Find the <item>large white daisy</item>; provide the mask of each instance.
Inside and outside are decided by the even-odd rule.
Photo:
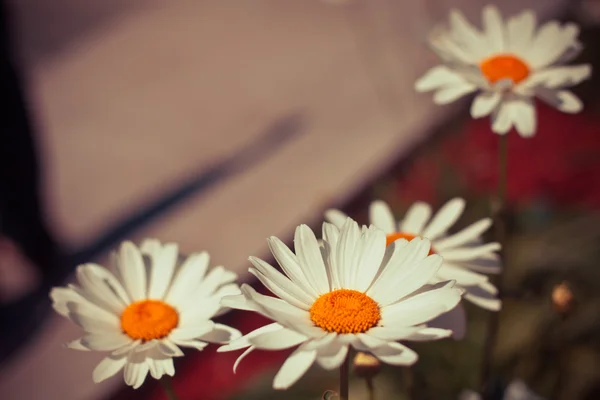
[[[383,362],[395,365],[410,365],[417,361],[418,355],[412,350],[396,341],[401,340],[433,340],[449,336],[452,331],[426,327],[427,322],[453,308],[460,301],[461,290],[453,288],[453,282],[445,282],[433,287],[423,288],[441,265],[442,259],[437,255],[429,255],[430,242],[425,239],[399,240],[386,247],[386,234],[375,226],[361,228],[349,217],[340,229],[329,223],[323,223],[323,239],[320,244],[311,229],[303,224],[296,229],[294,242],[295,254],[276,237],[269,238],[268,243],[273,255],[283,270],[283,274],[261,259],[250,257],[253,266],[250,270],[276,297],[261,295],[247,285],[242,285],[242,295],[225,297],[222,304],[234,308],[255,311],[275,321],[221,347],[218,351],[229,351],[247,348],[234,365],[234,371],[245,356],[255,349],[276,350],[299,346],[284,363],[274,379],[273,388],[285,389],[297,381],[316,360],[324,369],[332,369],[340,366],[347,356],[349,346],[371,353]]]
[[[501,301],[496,298],[497,290],[486,275],[500,273],[501,265],[497,252],[500,248],[500,244],[496,242],[481,244],[481,236],[492,224],[491,218],[485,218],[474,223],[454,234],[448,236],[448,231],[461,216],[465,207],[465,201],[461,198],[455,198],[447,202],[431,219],[432,207],[424,202],[416,202],[411,206],[402,220],[397,222],[388,204],[379,200],[372,203],[369,209],[370,223],[382,229],[387,235],[387,243],[389,244],[400,238],[411,240],[418,237],[426,238],[431,241],[431,254],[437,254],[443,257],[443,263],[429,283],[436,283],[448,280],[455,280],[457,286],[465,290],[464,298],[485,309],[496,311],[501,308]],[[342,225],[347,217],[339,210],[328,210],[325,214],[326,219],[338,226]]]
[[[100,362],[93,372],[93,380],[97,383],[114,375],[124,368],[125,383],[135,388],[141,386],[149,372],[153,378],[158,379],[165,374],[174,376],[173,357],[183,356],[180,346],[202,350],[208,342],[225,343],[242,335],[237,330],[210,320],[227,310],[220,303],[222,297],[240,293],[238,285],[234,283],[237,274],[226,270],[221,266],[214,267],[207,273],[210,257],[206,252],[191,254],[180,267],[178,261],[178,248],[176,244],[161,245],[157,240],[146,240],[139,249],[132,242],[124,242],[115,256],[116,269],[114,273],[97,264],[85,264],[78,267],[76,273],[79,286],[74,285],[51,289],[54,310],[68,318],[84,330],[85,336],[66,344],[75,350],[111,352],[108,356]]]
[[[482,11],[483,31],[474,28],[458,10],[450,11],[450,28],[440,28],[431,35],[430,42],[433,49],[444,62],[430,70],[414,84],[417,91],[435,91],[434,100],[437,104],[446,104],[472,92],[479,92],[471,106],[471,114],[474,119],[492,114],[492,131],[504,135],[514,126],[521,136],[528,137],[535,135],[537,123],[533,98],[536,97],[566,113],[576,113],[582,110],[582,103],[574,94],[566,89],[588,78],[592,72],[589,64],[573,66],[564,65],[578,54],[582,47],[578,39],[579,29],[575,24],[569,23],[562,25],[555,21],[547,22],[536,30],[536,15],[528,9],[504,22],[496,6],[487,5]]]

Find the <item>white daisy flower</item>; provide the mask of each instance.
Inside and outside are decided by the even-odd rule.
[[[207,274],[209,255],[205,252],[193,254],[179,267],[177,244],[162,245],[156,240],[146,240],[139,249],[132,242],[124,242],[114,256],[116,267],[115,274],[98,264],[85,264],[78,267],[76,273],[79,286],[73,285],[52,289],[50,295],[55,310],[82,328],[86,334],[81,338],[67,343],[67,347],[77,350],[111,352],[108,356],[100,362],[93,372],[93,381],[98,383],[114,375],[124,368],[125,383],[136,389],[141,386],[149,372],[153,378],[158,379],[165,374],[174,376],[173,358],[184,355],[179,347],[189,347],[201,350],[210,342],[225,343],[242,335],[237,330],[210,320],[227,310],[220,303],[222,297],[240,293],[238,285],[234,283],[237,274],[226,270],[221,266],[214,267]]]
[[[397,222],[388,204],[379,200],[372,203],[369,209],[370,223],[383,230],[387,236],[387,243],[389,244],[400,238],[410,240],[419,237],[426,238],[431,241],[430,253],[442,256],[443,264],[429,283],[436,283],[448,280],[455,280],[457,286],[466,291],[464,297],[476,305],[495,312],[501,308],[501,301],[496,298],[497,290],[485,274],[499,273],[501,269],[500,259],[496,251],[500,250],[500,244],[496,242],[481,244],[481,236],[492,224],[491,218],[485,218],[474,223],[455,234],[448,235],[447,231],[462,215],[465,205],[464,198],[455,198],[447,202],[431,219],[432,211],[431,206],[422,202],[416,202],[408,210],[403,220]],[[327,210],[324,217],[337,226],[341,226],[347,217],[339,210]]]
[[[507,386],[504,392],[502,399],[505,400],[545,400],[536,394],[521,380],[514,380]],[[471,390],[463,390],[459,395],[459,400],[482,400],[482,396],[478,393]]]
[[[548,22],[536,30],[536,15],[528,9],[504,22],[496,6],[487,5],[482,11],[483,31],[474,28],[458,10],[450,11],[450,29],[440,28],[430,38],[431,46],[444,63],[429,70],[415,85],[417,91],[435,91],[434,100],[437,104],[446,104],[472,92],[479,92],[471,106],[472,118],[480,118],[491,114],[493,132],[505,134],[514,126],[523,138],[535,135],[537,123],[533,97],[538,98],[566,113],[579,113],[583,107],[581,101],[571,92],[566,89],[588,78],[592,72],[589,64],[570,66],[563,65],[578,54],[582,47],[578,40],[579,28],[573,23],[562,25],[555,21]]]
[[[323,223],[323,240],[321,246],[309,227],[301,225],[296,229],[294,242],[295,254],[275,236],[268,239],[270,249],[284,273],[258,258],[249,258],[254,267],[249,269],[276,297],[264,296],[247,285],[242,286],[242,295],[225,297],[222,304],[234,308],[255,311],[275,321],[219,348],[220,352],[247,348],[234,365],[234,371],[245,356],[255,349],[276,350],[299,346],[286,360],[274,379],[273,388],[284,389],[295,383],[315,361],[327,370],[338,367],[346,360],[349,345],[360,351],[369,352],[383,362],[395,365],[412,365],[419,356],[412,350],[396,341],[401,340],[427,341],[448,337],[452,331],[426,327],[427,322],[453,308],[460,301],[461,290],[453,288],[453,282],[445,282],[434,287],[423,288],[441,265],[442,259],[437,255],[429,255],[430,242],[426,239],[400,240],[387,247],[384,232],[374,226],[361,228],[349,217],[341,229],[329,223]]]

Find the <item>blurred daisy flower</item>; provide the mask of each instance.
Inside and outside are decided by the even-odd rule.
[[[539,396],[532,392],[529,388],[523,381],[519,380],[514,380],[507,386],[505,390],[503,395],[502,400],[545,400]],[[471,390],[463,390],[459,395],[458,400],[482,400],[482,396],[478,393]]]
[[[471,106],[471,117],[480,118],[491,114],[491,125],[494,132],[505,135],[513,126],[523,138],[535,135],[537,124],[534,96],[566,113],[576,113],[582,111],[582,102],[568,88],[588,78],[591,74],[591,66],[587,64],[574,66],[563,65],[578,55],[582,47],[578,39],[579,29],[573,22],[562,25],[555,21],[549,21],[536,30],[536,15],[528,9],[504,22],[496,6],[487,5],[483,10],[483,32],[472,26],[457,9],[450,12],[450,29],[440,28],[430,37],[430,45],[444,63],[429,70],[415,85],[417,92],[434,91],[434,103],[446,104],[473,92],[478,92]]]
[[[461,198],[454,198],[446,203],[432,218],[432,206],[422,202],[416,202],[411,206],[402,220],[397,222],[388,204],[380,200],[372,202],[369,209],[369,222],[385,232],[388,245],[399,239],[412,240],[416,238],[425,238],[431,241],[430,254],[439,254],[443,259],[443,263],[428,283],[434,284],[449,280],[456,280],[456,286],[464,290],[464,298],[485,309],[496,311],[501,308],[501,301],[496,298],[497,290],[485,274],[499,273],[501,269],[500,259],[496,251],[500,250],[500,244],[495,242],[481,244],[481,236],[492,224],[491,218],[485,218],[474,223],[454,234],[449,235],[448,231],[461,216],[465,207],[465,201]],[[464,310],[459,306],[452,314],[442,318],[441,325],[433,322],[434,326],[450,327],[455,331],[454,338],[462,338],[466,330]],[[325,212],[325,218],[340,227],[347,216],[340,211],[332,209]]]
[[[442,263],[440,255],[429,255],[430,243],[427,239],[399,240],[386,247],[386,233],[373,226],[360,228],[356,222],[348,218],[340,229],[329,223],[323,223],[323,239],[320,244],[310,228],[302,224],[296,229],[294,242],[295,254],[276,237],[267,239],[270,249],[284,273],[262,260],[254,257],[249,258],[254,267],[249,269],[276,297],[262,295],[247,285],[242,285],[242,295],[225,297],[222,304],[232,308],[255,311],[275,321],[219,348],[220,352],[247,348],[234,365],[234,371],[244,357],[255,349],[278,350],[298,346],[284,363],[274,378],[273,388],[286,389],[297,381],[315,361],[325,369],[332,369],[340,366],[347,357],[349,346],[370,353],[383,362],[394,365],[412,365],[419,358],[415,352],[397,341],[402,340],[426,341],[448,337],[452,331],[427,327],[428,321],[454,308],[461,298],[461,290],[453,288],[454,282],[444,282],[433,287],[425,287]]]
[[[237,330],[210,320],[227,310],[219,304],[223,296],[241,293],[235,282],[236,275],[220,266],[212,268],[208,273],[209,255],[205,252],[193,254],[180,266],[178,262],[178,248],[176,244],[162,244],[156,240],[146,240],[139,249],[131,242],[122,243],[119,252],[113,255],[116,266],[114,273],[97,264],[85,264],[78,267],[76,272],[78,284],[53,289],[50,293],[54,309],[60,314],[68,318],[84,330],[84,336],[66,344],[69,348],[77,350],[111,352],[98,365],[93,372],[93,381],[98,383],[114,375],[124,368],[125,383],[135,388],[141,387],[148,373],[157,380],[164,375],[174,376],[173,358],[184,355],[180,347],[188,347],[202,350],[209,342],[224,343],[242,336]]]

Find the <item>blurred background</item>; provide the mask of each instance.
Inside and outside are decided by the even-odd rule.
[[[384,198],[400,216],[415,199],[438,206],[455,195],[467,198],[468,208],[457,229],[490,214],[490,196],[495,192],[497,137],[490,132],[488,119],[473,121],[468,117],[468,99],[448,106],[435,107],[429,94],[414,93],[413,81],[438,61],[425,45],[428,32],[438,23],[446,21],[449,9],[457,8],[478,24],[484,0],[363,1],[281,0],[226,1],[210,0],[86,0],[3,0],[2,104],[6,103],[0,145],[0,340],[0,398],[10,400],[79,400],[164,399],[159,387],[150,379],[138,392],[124,387],[122,374],[95,386],[90,375],[103,354],[68,351],[61,344],[79,336],[79,329],[50,311],[48,288],[67,283],[77,264],[90,261],[106,264],[108,254],[121,240],[151,237],[179,243],[183,253],[207,249],[215,263],[237,271],[242,281],[252,282],[246,272],[248,255],[268,257],[265,238],[273,234],[291,243],[294,226],[303,223],[319,226],[325,208],[339,207],[363,223],[370,200]],[[555,399],[600,399],[600,100],[597,76],[574,89],[586,105],[583,113],[569,116],[540,104],[538,136],[525,141],[512,132],[509,138],[509,226],[507,291],[493,366],[498,388],[519,377],[540,394]],[[216,354],[215,345],[177,361],[174,384],[182,399],[319,399],[325,390],[337,387],[337,374],[314,368],[292,391],[272,392],[271,379],[287,352],[254,352],[234,376],[231,367],[238,354]],[[413,399],[453,399],[464,388],[476,388],[487,312],[469,306],[469,330],[466,340],[417,345],[422,358],[410,374]],[[505,15],[534,8],[540,20],[555,18],[580,23],[585,50],[577,61],[600,66],[600,1],[505,0],[496,2]],[[406,399],[401,370],[385,368],[375,381],[380,399]],[[559,318],[550,301],[553,288],[566,280],[576,300],[569,318]],[[222,318],[246,332],[265,323],[260,317],[232,312]],[[351,392],[353,398],[367,398],[363,381],[355,380]]]

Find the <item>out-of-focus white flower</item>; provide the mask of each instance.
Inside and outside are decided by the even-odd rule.
[[[591,65],[564,66],[580,52],[582,46],[578,39],[579,29],[573,22],[562,25],[555,21],[548,22],[536,29],[536,15],[528,9],[504,22],[496,6],[487,5],[482,12],[483,32],[472,26],[457,9],[450,12],[450,29],[440,27],[430,36],[430,45],[444,63],[429,70],[415,85],[417,91],[435,91],[434,100],[437,104],[447,104],[473,92],[478,92],[471,106],[471,114],[474,119],[491,115],[493,132],[505,134],[514,126],[522,137],[531,137],[536,133],[537,123],[534,96],[566,113],[576,113],[582,110],[582,103],[573,93],[566,89],[588,78],[591,73]]]
[[[261,295],[245,284],[241,288],[243,295],[224,297],[223,304],[232,308],[255,311],[275,321],[221,347],[218,351],[230,351],[247,348],[234,365],[234,371],[242,359],[254,349],[277,350],[298,346],[281,367],[274,380],[274,389],[285,389],[295,383],[315,361],[327,370],[339,367],[346,358],[350,345],[359,351],[369,352],[383,362],[394,365],[412,365],[419,358],[415,352],[397,341],[402,340],[426,341],[448,337],[452,331],[427,327],[427,322],[455,307],[460,300],[462,291],[453,287],[453,282],[444,282],[432,287],[425,287],[442,263],[440,255],[429,255],[430,243],[427,239],[399,240],[386,247],[386,233],[373,226],[360,228],[356,222],[348,218],[340,229],[329,223],[323,223],[323,239],[320,245],[313,232],[304,224],[296,229],[294,243],[295,253],[274,236],[268,240],[269,246],[284,274],[259,258],[249,258],[254,267],[249,269],[276,297]]]
[[[224,343],[242,336],[237,330],[221,324],[214,323],[211,319],[227,310],[220,303],[222,297],[240,293],[238,285],[234,283],[237,275],[220,266],[212,268],[208,273],[209,257],[206,252],[190,255],[182,265],[178,266],[178,247],[174,244],[161,244],[156,240],[147,240],[139,248],[130,242],[124,242],[115,256],[116,269],[115,273],[97,264],[87,264],[77,267],[77,278],[79,286],[73,285],[52,289],[50,294],[54,309],[60,314],[68,318],[84,330],[84,336],[67,344],[69,348],[77,350],[111,352],[108,356],[100,362],[93,372],[93,380],[97,383],[111,377],[123,369],[125,382],[134,388],[140,387],[149,372],[155,380],[164,375],[174,376],[173,357],[183,356],[180,346],[202,350],[209,342]]]

